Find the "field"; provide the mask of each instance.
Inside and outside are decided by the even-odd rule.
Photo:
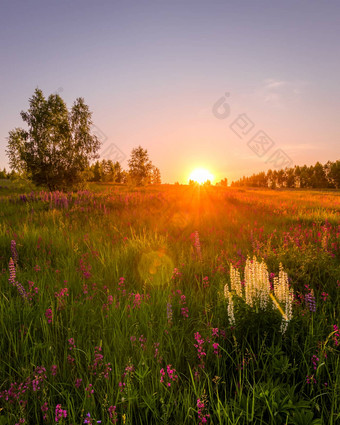
[[[134,189],[112,185],[98,185],[77,193],[44,192],[17,186],[7,181],[0,184],[0,252],[1,270],[0,293],[0,424],[206,424],[255,424],[336,425],[340,420],[340,192],[247,190],[217,187],[161,186]]]

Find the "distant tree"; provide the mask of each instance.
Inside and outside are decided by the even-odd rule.
[[[132,180],[137,186],[144,185],[150,183],[152,174],[152,169],[153,165],[149,158],[147,150],[140,146],[133,149],[130,158],[128,162],[129,168],[129,173]]]
[[[319,162],[317,162],[312,169],[311,184],[313,188],[326,188],[330,185],[327,179],[325,169],[323,165]]]
[[[7,173],[5,168],[1,171],[0,172],[0,179],[4,179],[8,178]]]
[[[246,177],[244,176],[237,181],[232,183],[232,186],[266,187],[274,189],[278,187],[297,188],[327,188],[340,187],[340,160],[333,162],[329,161],[327,164],[323,165],[318,161],[314,166],[296,166],[293,168],[288,168],[277,170],[273,170],[269,169],[266,174],[263,172]]]
[[[28,131],[18,127],[9,132],[7,152],[11,168],[21,173],[25,173],[33,182],[39,185],[45,185],[51,190],[72,188],[84,182],[86,171],[89,166],[89,161],[96,158],[100,143],[97,137],[91,133],[92,119],[92,114],[82,98],[77,98],[69,112],[64,101],[58,94],[52,94],[46,99],[40,89],[36,89],[33,95],[29,100],[29,108],[27,112],[21,112],[22,119],[28,125]]]
[[[98,182],[102,181],[103,174],[102,169],[101,163],[97,160],[90,168],[93,174],[93,176],[92,180],[96,182]]]
[[[121,182],[125,184],[130,184],[131,180],[130,175],[127,171],[123,170],[121,174]]]
[[[161,184],[161,176],[160,171],[157,167],[153,167],[152,170],[152,176],[151,181],[152,179],[152,184]]]
[[[335,188],[339,189],[340,187],[340,160],[338,160],[334,162],[328,162],[325,166],[326,171],[328,180]]]
[[[119,162],[117,161],[116,161],[113,166],[114,168],[114,173],[115,177],[114,181],[117,183],[122,183],[122,173],[123,171],[121,166]]]
[[[285,184],[287,188],[294,188],[295,186],[295,179],[294,168],[287,168],[285,171],[284,177],[285,181]]]
[[[228,185],[228,179],[226,178],[222,179],[217,185],[227,187]]]
[[[103,166],[102,164],[103,169],[103,173],[104,177],[103,176],[103,181],[108,182],[114,182],[115,180],[115,170],[114,165],[112,160],[103,160]]]

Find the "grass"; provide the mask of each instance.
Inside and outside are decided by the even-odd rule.
[[[340,192],[245,190],[213,187],[161,186],[136,189],[111,185],[93,185],[87,191],[64,194],[39,191],[6,181],[0,188],[0,245],[1,251],[0,328],[0,424],[39,423],[80,424],[84,423],[121,424],[309,424],[337,424],[340,420],[340,334],[333,325],[340,327]],[[282,264],[294,292],[293,317],[284,333],[280,332],[281,315],[277,309],[256,310],[234,296],[235,327],[230,321],[227,299],[223,295],[224,285],[230,283],[229,269],[231,264],[242,273],[248,256],[264,260],[273,279]],[[28,299],[21,296],[16,285],[9,283],[9,259],[15,259],[16,282],[22,284],[28,294]],[[315,296],[316,311],[312,312],[307,301],[310,296]]]

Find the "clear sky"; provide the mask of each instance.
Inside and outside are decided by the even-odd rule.
[[[293,164],[311,164],[340,158],[340,1],[334,0],[325,2],[310,0],[251,0],[247,1],[185,0],[128,1],[52,0],[2,0],[0,12],[0,83],[1,93],[0,126],[0,167],[8,166],[5,150],[9,130],[23,125],[19,111],[28,109],[28,101],[37,86],[47,95],[58,91],[70,107],[77,97],[83,97],[93,112],[93,121],[105,139],[102,150],[103,156],[115,156],[115,149],[108,148],[113,143],[127,158],[121,162],[124,169],[132,148],[141,145],[148,150],[152,162],[160,168],[163,182],[186,182],[191,171],[198,167],[206,168],[219,180],[225,176],[230,180],[278,166],[276,162],[267,162],[278,149],[289,157]],[[218,119],[212,107],[226,92],[228,105],[229,117]],[[254,144],[259,130],[266,132],[265,144]],[[239,114],[245,114],[241,123]]]

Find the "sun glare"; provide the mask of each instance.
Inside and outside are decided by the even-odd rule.
[[[208,180],[212,181],[214,177],[208,170],[200,168],[193,170],[192,173],[190,175],[189,180],[192,180],[200,184],[202,184],[206,182]]]

